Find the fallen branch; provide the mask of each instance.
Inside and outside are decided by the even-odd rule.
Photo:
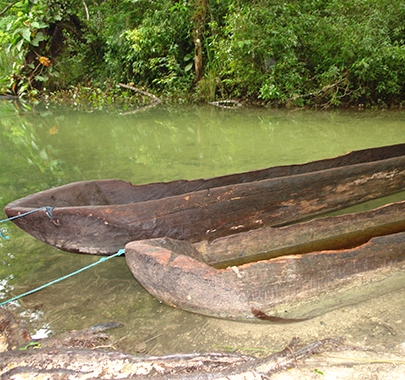
[[[138,108],[136,110],[123,113],[120,114],[122,115],[126,115],[131,114],[150,108],[154,107],[162,102],[160,98],[157,97],[153,94],[149,92],[142,90],[139,89],[131,85],[124,84],[122,83],[117,84],[122,88],[126,88],[145,96],[147,96],[152,99],[152,103],[146,106]]]
[[[184,374],[180,378],[187,379],[185,374],[194,371],[202,371],[207,374],[213,371],[222,369],[249,361],[253,362],[254,358],[233,354],[197,354],[169,355],[161,357],[153,357],[143,358],[119,352],[109,352],[98,350],[61,349],[32,349],[25,351],[11,351],[0,355],[0,375],[2,379],[12,378],[16,373],[29,375],[46,374],[52,375],[51,379],[68,372],[76,378],[80,378],[85,375],[91,378],[99,377],[104,379],[119,378],[141,378],[145,376],[160,376],[166,374]]]
[[[257,359],[239,365],[232,368],[228,368],[223,371],[208,374],[198,373],[187,376],[165,376],[158,379],[177,380],[181,379],[190,380],[261,380],[266,379],[271,375],[284,370],[298,366],[298,360],[306,358],[314,354],[318,354],[328,346],[334,349],[342,343],[341,341],[330,339],[319,340],[299,348],[297,346],[299,339],[294,337],[288,346],[283,350],[273,354],[263,359]]]
[[[18,1],[15,1],[13,2],[8,5],[1,11],[0,12],[0,16],[1,16],[5,13],[16,4],[17,4]]]
[[[1,380],[8,379],[42,377],[58,380],[63,378],[76,379],[89,378],[110,379],[121,378],[142,379],[146,377],[157,380],[161,379],[206,380],[217,379],[240,380],[247,379],[260,380],[287,368],[296,367],[298,360],[305,358],[325,350],[329,347],[335,349],[342,342],[331,339],[320,340],[298,348],[298,339],[294,338],[286,348],[280,352],[271,355],[263,359],[243,355],[223,353],[189,354],[168,355],[159,357],[139,357],[121,352],[100,350],[98,343],[109,338],[103,331],[121,326],[121,324],[112,322],[96,325],[83,330],[67,332],[56,337],[36,341],[31,339],[28,332],[18,322],[13,315],[4,309],[0,307],[0,338],[6,337],[9,351],[0,353],[0,376]]]
[[[295,95],[287,100],[290,101],[294,101],[298,99],[304,99],[310,97],[316,97],[322,94],[322,95],[328,92],[332,89],[335,88],[340,89],[339,85],[347,80],[346,79],[346,78],[342,79],[337,82],[323,87],[322,88],[312,92],[300,95]]]
[[[319,352],[329,346],[336,347],[340,342],[330,339],[313,342],[298,349],[297,345],[298,339],[293,339],[289,345],[282,351],[263,359],[258,359],[248,356],[218,353],[200,354],[168,355],[167,356],[142,358],[119,352],[107,352],[99,350],[57,349],[34,349],[23,351],[12,351],[1,354],[0,359],[0,373],[1,379],[13,379],[17,374],[33,377],[39,375],[45,375],[50,379],[58,379],[68,374],[70,379],[78,379],[83,377],[108,379],[119,378],[141,379],[145,377],[156,379],[170,379],[197,380],[220,379],[239,380],[246,379],[261,380],[271,374],[296,366],[298,360],[305,358]]]
[[[242,106],[243,105],[239,102],[235,100],[220,100],[222,101],[218,101],[208,102],[208,104],[216,106],[222,108],[228,109],[232,109],[237,108]]]
[[[90,17],[89,18],[89,13],[87,5],[85,1],[86,0],[82,0],[82,3],[85,10],[86,16],[86,21],[89,21]]]
[[[346,77],[341,79],[334,83],[330,84],[311,92],[304,94],[297,94],[287,99],[286,102],[293,102],[299,99],[314,98],[319,101],[332,92],[334,92],[334,96],[329,100],[325,103],[321,105],[324,108],[328,108],[331,104],[334,99],[340,99],[352,94],[354,91],[349,89],[350,83],[348,76],[346,73]],[[316,77],[309,79],[310,81]],[[343,92],[340,95],[339,92]]]

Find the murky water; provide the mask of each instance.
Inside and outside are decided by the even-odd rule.
[[[0,206],[34,192],[74,181],[103,178],[118,178],[135,183],[140,183],[209,177],[279,165],[306,162],[333,156],[353,150],[405,142],[405,112],[347,112],[339,111],[325,112],[248,109],[225,110],[214,107],[159,107],[131,115],[74,112],[67,109],[51,110],[39,107],[28,108],[5,101],[0,106]],[[28,323],[32,332],[39,335],[56,334],[67,330],[83,328],[106,321],[124,322],[124,327],[111,332],[115,342],[113,347],[136,353],[158,354],[179,352],[231,350],[243,349],[245,353],[262,353],[282,348],[294,335],[308,340],[334,335],[343,335],[355,342],[384,348],[401,346],[405,339],[405,291],[399,290],[370,301],[331,312],[307,322],[287,326],[246,324],[203,317],[171,308],[159,303],[138,284],[129,271],[122,257],[107,261],[75,276],[7,305]],[[9,223],[2,223],[0,227],[11,239],[0,239],[0,302],[22,293],[95,262],[99,258],[61,252],[34,239]],[[405,199],[403,193],[389,199],[394,200]]]

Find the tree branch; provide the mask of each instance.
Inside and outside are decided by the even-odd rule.
[[[141,90],[131,85],[127,85],[122,83],[117,84],[122,88],[126,88],[134,91],[142,95],[147,96],[152,99],[152,103],[148,105],[129,112],[121,113],[121,115],[125,115],[135,113],[145,109],[153,107],[161,103],[161,99],[157,97],[151,93],[147,92],[148,91]]]
[[[0,12],[0,16],[1,16],[5,13],[17,3],[19,1],[16,1],[8,5]]]
[[[86,15],[86,20],[89,21],[89,13],[87,5],[85,1],[86,0],[82,0],[82,3],[84,7]]]

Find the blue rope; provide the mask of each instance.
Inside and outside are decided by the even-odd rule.
[[[10,238],[9,236],[5,235],[4,234],[2,229],[0,229],[0,237],[6,240],[9,240]]]
[[[5,301],[0,303],[0,307],[6,304],[19,299],[23,297],[31,294],[63,280],[73,276],[83,271],[101,263],[114,257],[119,256],[125,253],[125,249],[120,249],[118,252],[110,256],[106,256],[101,258],[96,262],[95,262],[76,271],[64,276],[52,281],[32,290],[17,296]]]
[[[15,219],[20,218],[39,211],[44,211],[51,220],[54,221],[54,217],[53,216],[52,211],[55,207],[48,206],[44,206],[21,214],[11,217],[1,220],[0,219],[0,223],[4,223]],[[9,239],[9,236],[5,235],[4,234],[2,230],[0,230],[0,237],[7,240]]]
[[[9,221],[26,216],[33,213],[44,210],[48,216],[49,218],[53,220],[54,218],[52,214],[52,210],[55,208],[50,206],[45,206],[32,210],[28,211],[28,212],[11,217],[1,220],[0,219],[0,223],[8,222]]]

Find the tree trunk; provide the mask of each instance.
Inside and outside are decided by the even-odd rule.
[[[194,5],[194,10],[193,14],[192,19],[194,23],[193,36],[194,45],[195,49],[194,61],[195,65],[195,82],[198,83],[202,79],[204,67],[203,63],[202,48],[203,34],[208,6],[208,0],[195,0]]]

